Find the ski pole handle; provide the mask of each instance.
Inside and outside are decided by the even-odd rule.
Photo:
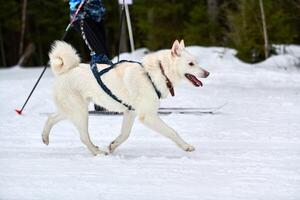
[[[82,0],[76,11],[67,27],[66,27],[65,31],[67,32],[68,30],[72,25],[76,19],[77,16],[79,12],[85,3],[86,0]]]

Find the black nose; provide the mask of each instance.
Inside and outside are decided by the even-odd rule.
[[[210,73],[208,71],[204,71],[204,78],[208,77]]]

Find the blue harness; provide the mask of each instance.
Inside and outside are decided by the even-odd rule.
[[[91,69],[93,73],[93,74],[97,81],[99,85],[103,90],[105,92],[112,98],[124,106],[128,108],[128,110],[134,110],[134,108],[130,105],[124,102],[115,95],[113,93],[103,82],[101,78],[102,75],[108,72],[112,69],[116,67],[118,64],[126,62],[139,64],[142,68],[143,67],[142,63],[135,61],[122,60],[118,62],[113,64],[109,67],[104,69],[99,72],[98,71],[96,63],[91,62]],[[158,99],[162,98],[161,97],[161,93],[157,88],[148,73],[146,73],[148,78],[150,81],[157,95]]]

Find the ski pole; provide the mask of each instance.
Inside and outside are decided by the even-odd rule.
[[[46,64],[36,82],[27,98],[21,109],[16,109],[14,110],[18,113],[17,114],[21,115],[27,103],[31,97],[35,89],[40,81],[46,70],[49,65],[50,64]],[[61,36],[61,40],[64,40],[67,34],[73,23],[74,23],[79,12],[83,6],[86,0],[82,0],[75,13],[70,22],[66,28],[62,37]]]
[[[121,9],[120,23],[119,28],[119,36],[118,47],[118,51],[117,62],[119,62],[120,57],[121,41],[122,31],[123,25],[125,14],[125,1],[123,0],[123,3]]]

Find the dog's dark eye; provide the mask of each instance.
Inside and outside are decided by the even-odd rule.
[[[194,66],[194,63],[192,62],[189,63],[190,66]]]

